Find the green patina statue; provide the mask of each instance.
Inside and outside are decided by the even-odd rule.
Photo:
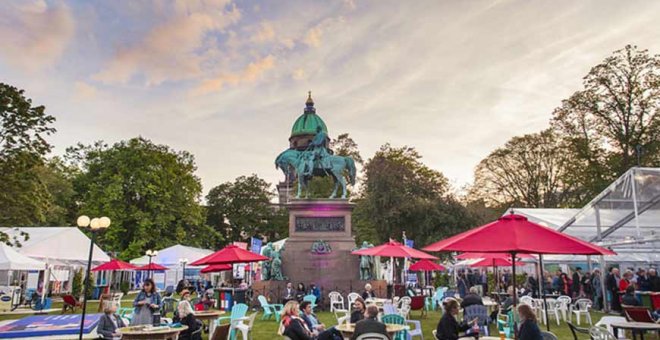
[[[344,170],[348,175],[348,181],[351,185],[355,185],[356,169],[354,160],[350,157],[332,155],[327,146],[327,134],[319,127],[316,134],[310,143],[306,150],[301,151],[290,149],[283,152],[275,160],[276,168],[281,169],[289,179],[293,174],[298,180],[298,186],[296,198],[301,198],[303,189],[305,189],[305,198],[309,196],[308,183],[315,176],[332,176],[334,183],[334,188],[332,193],[329,198],[335,198],[340,184],[342,188],[342,199],[347,198],[346,180],[344,176]]]
[[[373,256],[362,255],[360,258],[360,280],[370,280],[374,279],[375,264]],[[364,241],[360,249],[367,249],[373,247],[373,245],[370,245],[368,242]]]
[[[262,249],[261,254],[262,255],[267,257],[271,259],[270,260],[264,261],[262,263],[262,267],[261,274],[262,280],[270,280],[271,276],[271,264],[273,256],[273,252],[275,251],[271,242],[268,242],[266,246]]]

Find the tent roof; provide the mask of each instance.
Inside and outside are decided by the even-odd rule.
[[[197,248],[178,244],[158,251],[158,255],[152,259],[152,263],[156,263],[168,267],[175,267],[179,266],[179,259],[187,258],[189,264],[201,258],[209,255],[213,253],[212,250]],[[146,255],[141,257],[130,260],[130,264],[141,265],[146,265],[149,263],[149,259]]]
[[[16,238],[20,243],[22,247],[14,247],[15,250],[24,255],[53,264],[68,265],[75,265],[86,264],[88,259],[90,240],[78,227],[16,227],[14,228],[0,228],[0,230],[8,235],[10,239]],[[93,253],[93,263],[100,263],[110,261],[110,257],[100,248],[94,244]],[[29,235],[29,239],[24,241],[21,232],[25,232]]]
[[[39,261],[19,253],[11,247],[3,243],[0,243],[0,270],[46,270],[46,262]]]

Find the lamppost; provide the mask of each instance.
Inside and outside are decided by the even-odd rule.
[[[84,215],[77,218],[77,223],[78,227],[83,228],[89,227],[92,233],[91,239],[86,273],[83,290],[83,303],[80,327],[79,338],[81,340],[83,339],[83,332],[87,301],[88,290],[93,252],[93,247],[97,232],[110,226],[111,222],[110,218],[106,217],[95,218],[91,219],[87,216]]]
[[[152,258],[158,255],[158,251],[156,250],[147,250],[145,255],[149,257],[148,272],[147,278],[150,278],[151,276],[151,268]]]
[[[185,267],[188,262],[188,259],[186,258],[181,258],[180,260],[179,258],[179,263],[182,265],[183,269],[183,275],[182,273],[183,279],[181,280],[186,280]]]

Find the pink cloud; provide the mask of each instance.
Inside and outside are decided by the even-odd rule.
[[[191,92],[191,95],[202,95],[221,90],[226,84],[235,85],[254,82],[266,72],[274,67],[275,63],[275,58],[272,54],[251,63],[238,73],[234,73],[222,74],[213,78],[205,80]]]

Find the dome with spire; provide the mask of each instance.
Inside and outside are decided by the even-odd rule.
[[[328,131],[326,125],[322,119],[317,115],[314,106],[314,102],[311,96],[311,92],[310,90],[305,106],[304,113],[294,122],[291,133],[291,137],[309,135],[314,135],[317,133],[317,129],[319,126],[323,132],[327,133]]]

